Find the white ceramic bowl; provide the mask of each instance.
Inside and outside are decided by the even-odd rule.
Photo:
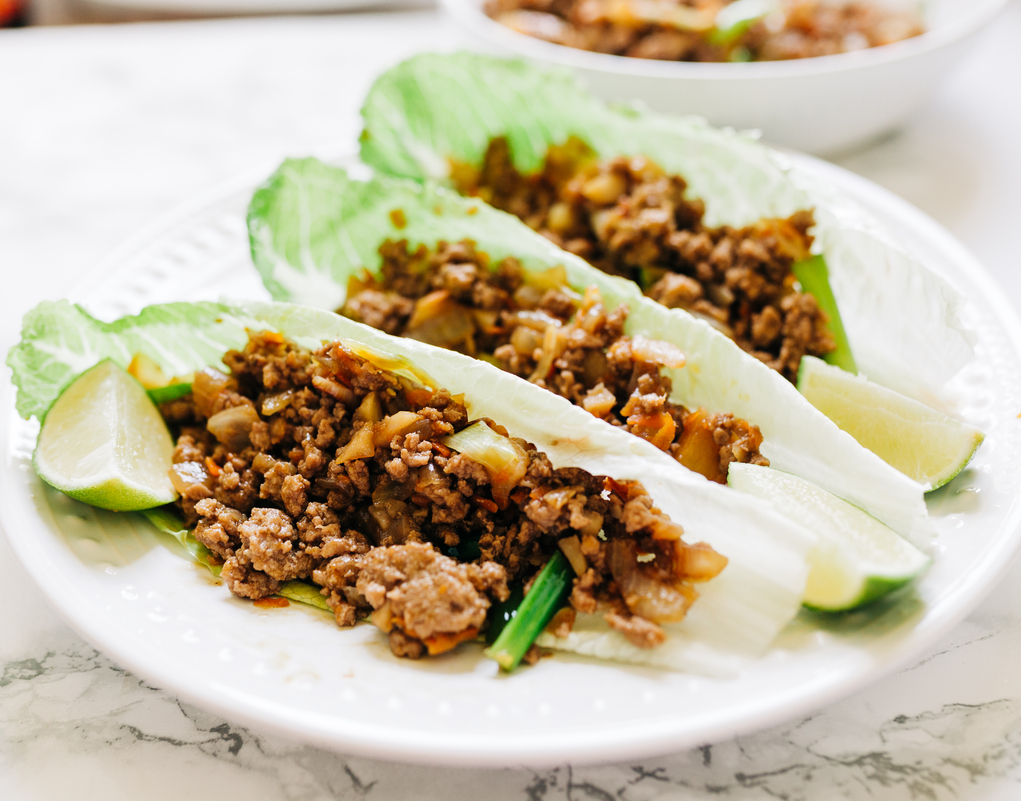
[[[791,61],[726,64],[667,62],[599,54],[558,45],[520,34],[490,19],[482,11],[483,0],[440,0],[445,9],[482,41],[503,52],[511,52],[541,62],[574,68],[603,98],[615,102],[643,101],[656,110],[702,116],[714,125],[760,130],[768,142],[817,154],[829,155],[858,146],[892,131],[906,122],[975,44],[979,34],[1003,8],[1007,0],[930,0],[925,5],[927,32],[912,39],[881,47],[850,53]]]

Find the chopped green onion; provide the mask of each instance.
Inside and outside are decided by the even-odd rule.
[[[661,267],[642,267],[638,269],[637,282],[643,291],[646,292],[669,271]]]
[[[842,322],[835,298],[830,285],[825,258],[820,254],[796,263],[792,267],[793,273],[801,285],[803,291],[814,296],[820,308],[829,318],[828,327],[836,343],[836,349],[823,357],[825,361],[852,373],[858,372]]]
[[[456,560],[462,562],[473,562],[481,556],[481,550],[478,539],[466,539],[458,543],[458,545],[448,548],[447,555]]]
[[[541,570],[513,616],[506,624],[491,646],[484,653],[496,661],[504,671],[510,671],[515,668],[557,611],[564,605],[572,589],[574,572],[565,556],[558,550]]]
[[[488,616],[489,622],[485,637],[487,645],[492,645],[503,631],[507,625],[515,616],[524,596],[523,585],[519,583],[511,587],[509,597],[504,601],[495,603],[491,608]]]
[[[192,385],[189,381],[185,383],[177,383],[162,387],[148,389],[147,393],[152,401],[158,405],[169,401],[176,400],[188,394],[192,391]]]
[[[738,0],[722,8],[716,15],[714,23],[715,27],[707,37],[710,43],[723,46],[734,44],[753,24],[777,9],[778,5],[776,0]]]

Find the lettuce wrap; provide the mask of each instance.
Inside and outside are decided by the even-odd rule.
[[[471,240],[494,261],[513,256],[530,275],[561,267],[571,288],[582,294],[588,287],[597,286],[608,309],[624,303],[630,310],[624,332],[670,343],[686,354],[686,367],[664,370],[673,383],[672,399],[690,409],[703,407],[713,412],[729,412],[759,427],[764,438],[761,450],[774,467],[800,476],[862,508],[914,542],[925,545],[931,533],[923,496],[924,487],[896,470],[847,435],[803,398],[795,387],[702,320],[662,306],[643,296],[634,283],[604,273],[557,247],[512,216],[436,186],[380,176],[366,182],[351,179],[345,171],[313,159],[287,161],[254,195],[249,210],[249,228],[254,262],[273,298],[333,309],[343,304],[349,280],[364,268],[375,274],[380,268],[379,246],[386,240],[407,240],[412,246]]]
[[[469,357],[409,340],[395,338],[326,311],[284,303],[178,303],[148,307],[138,315],[107,323],[92,318],[81,308],[66,302],[45,302],[26,315],[21,342],[11,350],[7,360],[14,373],[19,414],[42,419],[62,390],[80,373],[106,358],[125,368],[137,353],[149,358],[168,375],[181,375],[219,364],[226,351],[245,348],[251,332],[273,332],[310,350],[338,339],[373,364],[422,384],[463,394],[471,418],[491,418],[545,453],[555,467],[573,466],[620,481],[640,481],[662,511],[683,526],[688,542],[704,541],[730,560],[723,572],[699,588],[699,596],[683,621],[663,625],[669,639],[660,648],[638,649],[596,616],[581,616],[570,639],[544,636],[543,644],[616,660],[716,675],[730,674],[761,653],[799,609],[808,570],[806,555],[816,540],[812,533],[773,512],[769,506],[696,477],[650,443],[604,424],[564,399]]]
[[[526,174],[539,170],[549,148],[577,136],[601,158],[643,155],[687,182],[690,197],[704,200],[706,224],[741,227],[765,218],[785,218],[801,210],[815,210],[814,251],[825,255],[831,284],[858,368],[872,380],[936,407],[946,382],[972,357],[972,335],[962,327],[957,314],[964,299],[949,285],[918,262],[856,204],[746,135],[713,129],[698,119],[669,117],[642,110],[609,108],[590,94],[569,72],[541,70],[525,63],[462,53],[449,56],[419,55],[382,74],[372,88],[362,110],[365,125],[361,153],[364,162],[380,171],[421,181],[431,179],[450,183],[452,163],[479,168],[491,139],[505,137],[516,170]]]

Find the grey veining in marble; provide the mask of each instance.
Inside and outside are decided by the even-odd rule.
[[[126,789],[126,797],[211,799],[246,788],[257,799],[461,798],[520,799],[547,801],[678,799],[896,799],[1016,798],[1010,791],[1021,788],[1021,680],[1004,680],[1013,664],[1021,632],[990,629],[982,617],[959,630],[956,638],[884,683],[887,694],[901,695],[903,702],[888,708],[867,692],[808,717],[767,731],[673,756],[607,766],[498,771],[390,765],[372,760],[348,758],[297,744],[232,723],[173,698],[113,664],[86,643],[60,632],[29,652],[3,663],[0,684],[0,788],[16,786],[24,771],[35,771],[53,754],[61,754],[61,769],[40,786],[49,798],[86,781]],[[918,674],[955,671],[960,685],[929,708],[919,708]],[[963,651],[972,652],[984,666],[968,680],[969,665],[954,666]],[[483,797],[470,788],[487,788]]]

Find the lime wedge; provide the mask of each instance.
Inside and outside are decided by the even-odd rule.
[[[777,511],[815,533],[819,539],[809,554],[810,571],[803,601],[805,606],[826,611],[845,611],[867,604],[904,585],[923,572],[930,562],[928,557],[889,528],[860,509],[800,478],[774,469],[747,464],[732,463],[729,468],[728,484],[737,490],[772,502]]]
[[[41,428],[33,461],[37,473],[43,480],[74,498],[94,506],[121,511],[146,509],[172,502],[177,496],[168,476],[174,446],[164,421],[140,383],[112,361],[104,360],[80,375],[61,394],[49,409]]]
[[[919,402],[810,356],[802,358],[796,386],[807,400],[862,445],[908,476],[935,489],[953,479],[969,462],[985,437],[977,428],[949,417]]]

